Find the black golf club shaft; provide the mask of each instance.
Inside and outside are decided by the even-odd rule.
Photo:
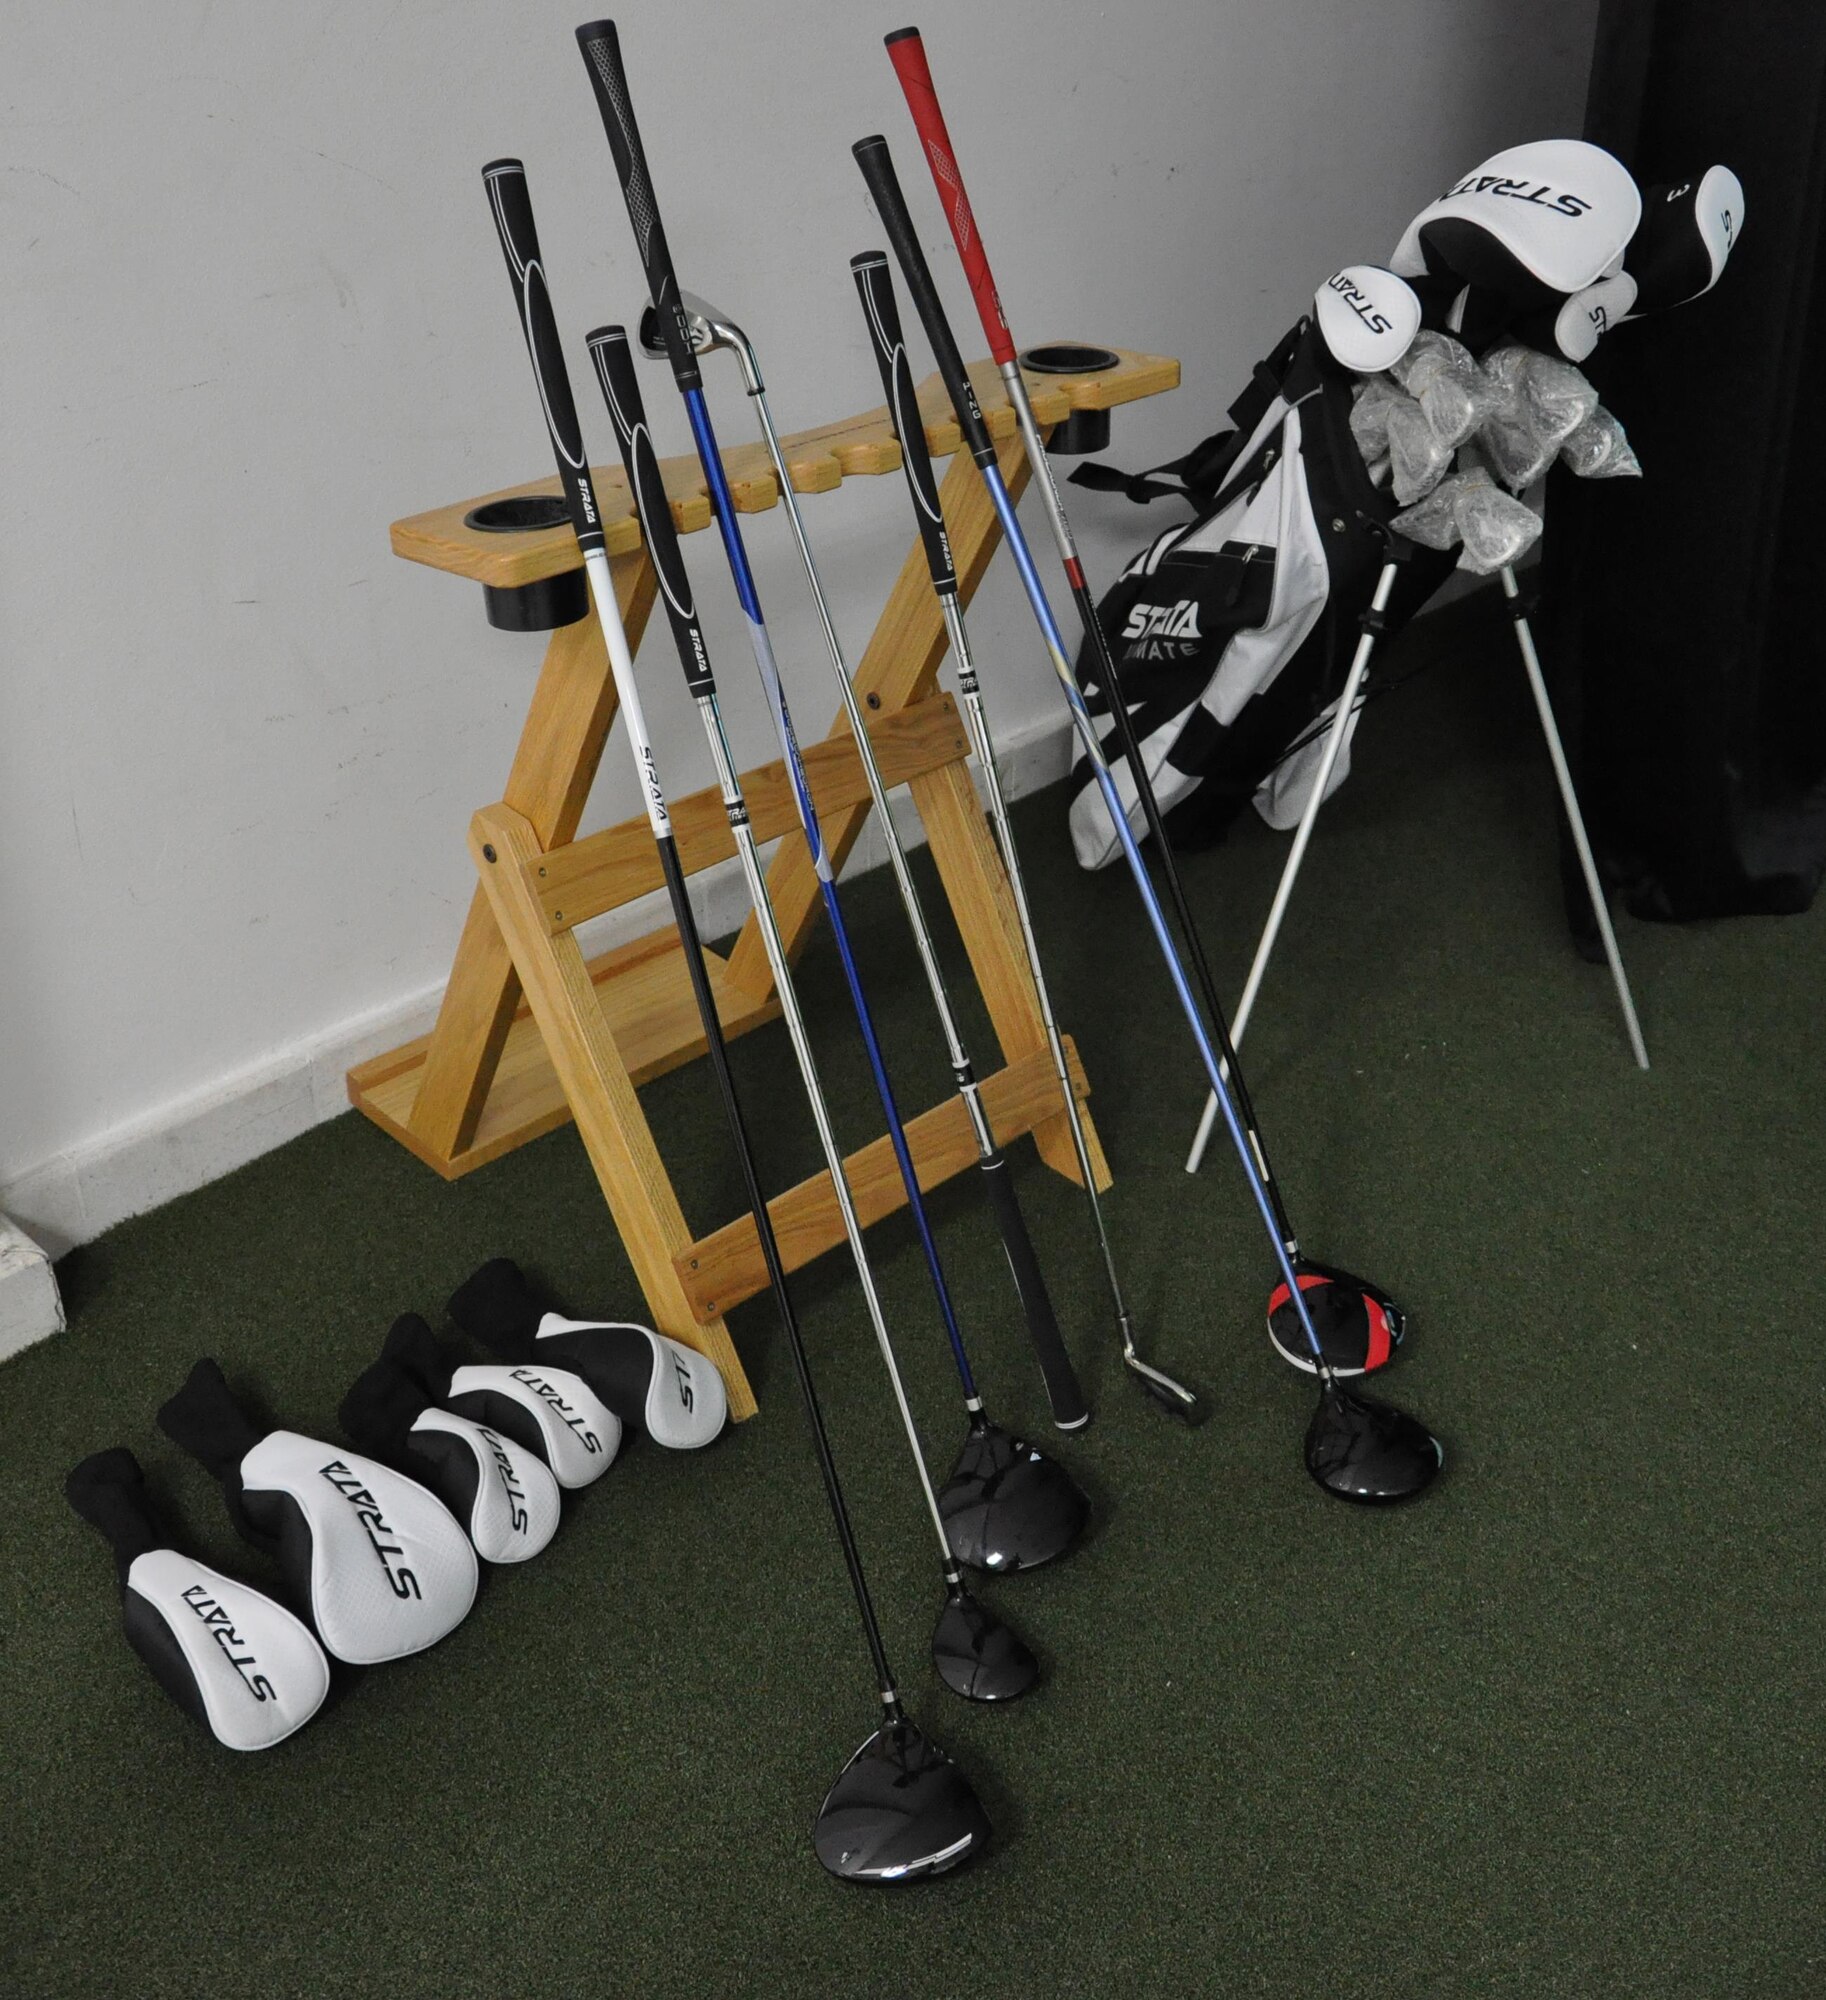
[[[933,588],[944,616],[965,715],[988,793],[991,817],[1002,856],[1116,1319],[1126,1365],[1171,1409],[1183,1416],[1197,1408],[1194,1392],[1140,1358],[1102,1207],[1095,1170],[1063,1043],[1051,1001],[963,613],[962,598],[885,254],[869,251],[850,260],[880,376],[891,423],[900,444],[905,480]]]
[[[1291,1259],[1299,1260],[1299,1244],[1276,1181],[1204,948],[1121,689],[1107,639],[1082,567],[1021,373],[1017,354],[957,164],[917,30],[906,28],[886,39],[986,334],[1020,426],[1031,467],[1095,666],[1098,684],[1112,717],[1159,860],[1169,899],[1239,1117],[1247,1135],[1284,1244]]]
[[[805,1408],[818,1466],[883,1702],[890,1715],[899,1716],[900,1704],[814,1382],[730,1065],[702,948],[640,704],[610,572],[601,521],[544,272],[523,167],[517,160],[500,160],[483,170],[574,530],[583,553],[673,913],[768,1276]]]

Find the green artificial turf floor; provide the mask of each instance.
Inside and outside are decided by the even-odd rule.
[[[771,1307],[755,1300],[733,1322],[763,1413],[699,1457],[634,1445],[525,1571],[490,1573],[473,1617],[434,1652],[365,1673],[280,1750],[237,1759],[172,1709],[121,1641],[108,1552],[61,1500],[63,1472],[90,1449],[131,1444],[198,1554],[260,1579],[204,1476],[155,1432],[152,1411],[205,1351],[291,1428],[321,1428],[398,1311],[430,1313],[483,1256],[513,1253],[579,1312],[636,1313],[638,1294],[571,1129],[448,1186],[353,1114],[85,1248],[61,1266],[72,1325],[0,1370],[0,1993],[34,1995],[945,1995],[1800,1996],[1824,1991],[1821,1778],[1826,1103],[1819,1031],[1826,921],[1621,928],[1656,1068],[1631,1066],[1604,971],[1575,957],[1561,921],[1548,776],[1501,620],[1474,607],[1407,637],[1451,657],[1367,718],[1353,780],[1324,818],[1248,1047],[1252,1084],[1310,1248],[1384,1277],[1412,1309],[1410,1345],[1382,1383],[1447,1439],[1447,1475],[1418,1506],[1376,1515],[1328,1501],[1299,1467],[1310,1392],[1265,1345],[1266,1252],[1227,1154],[1189,1181],[1180,1164],[1202,1093],[1126,879],[1069,864],[1055,791],[1019,809],[1061,1013],[1081,1042],[1118,1181],[1108,1206],[1147,1348],[1209,1396],[1204,1428],[1175,1428],[1122,1375],[1080,1198],[1020,1148],[1019,1185],[1098,1416],[1058,1449],[1097,1499],[1096,1533],[1066,1565],[985,1586],[1045,1658],[1047,1684],[1010,1711],[973,1711],[937,1687],[924,1650],[939,1591],[852,1276],[831,1256],[796,1284],[897,1668],[918,1715],[968,1766],[997,1823],[994,1851],[966,1872],[897,1894],[842,1888],[815,1866],[806,1831],[823,1788],[872,1722],[873,1699]],[[994,1411],[1041,1432],[1045,1412],[978,1190],[948,1186],[933,1207]],[[935,1101],[945,1073],[883,871],[849,895],[906,1099]],[[1253,820],[1187,866],[1227,993],[1236,991],[1285,846]],[[874,1232],[886,1302],[935,1456],[961,1429],[930,1296],[905,1219]],[[691,1218],[733,1214],[740,1192],[707,1073],[694,1065],[644,1093]],[[813,1164],[782,1029],[740,1043],[736,1062],[776,1185]],[[804,960],[814,1029],[850,1144],[879,1129],[826,936]]]

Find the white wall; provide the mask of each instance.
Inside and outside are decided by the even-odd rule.
[[[7,442],[0,520],[0,1202],[57,1243],[75,1240],[340,1108],[342,1063],[420,1024],[447,963],[472,882],[463,839],[468,811],[498,794],[540,646],[484,627],[477,588],[392,558],[389,519],[549,469],[477,168],[494,154],[522,153],[597,456],[613,455],[575,337],[601,317],[634,317],[642,292],[596,111],[571,36],[575,3],[101,5],[6,10],[0,199],[0,347]],[[1203,434],[1331,267],[1387,254],[1403,220],[1453,174],[1500,145],[1578,127],[1596,0],[1141,1],[927,0],[919,17],[1018,334],[1095,338],[1182,356],[1186,387],[1119,420],[1112,455],[1133,466],[1171,455]],[[744,322],[788,430],[878,401],[846,259],[880,240],[848,144],[885,130],[972,353],[981,348],[879,38],[903,17],[832,0],[675,0],[621,18],[653,170],[684,279]],[[843,629],[858,648],[901,552],[905,502],[898,481],[860,482],[810,508]],[[1050,744],[1056,701],[1003,564],[986,585],[976,629],[1003,735]],[[831,706],[776,516],[754,522],[763,587],[808,730]],[[691,543],[745,754],[769,754],[712,543]],[[678,789],[706,781],[695,724],[659,658],[652,705],[665,772]],[[1094,575],[1149,532],[1126,502],[1079,503]],[[636,809],[617,739],[589,823]],[[673,450],[688,446],[662,373],[648,391]],[[724,382],[725,437],[748,436],[746,408]]]

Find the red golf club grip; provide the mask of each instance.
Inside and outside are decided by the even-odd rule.
[[[995,362],[1003,366],[1017,357],[936,94],[919,29],[906,27],[884,38],[915,124]]]

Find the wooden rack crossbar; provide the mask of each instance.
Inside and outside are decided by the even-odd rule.
[[[657,1325],[717,1361],[737,1420],[756,1408],[722,1315],[766,1285],[754,1219],[746,1214],[698,1238],[690,1233],[637,1096],[638,1085],[705,1052],[677,932],[670,926],[586,961],[575,929],[662,886],[644,816],[577,839],[577,827],[615,713],[614,683],[593,617],[553,631],[501,802],[473,815],[468,843],[480,877],[433,1033],[349,1071],[351,1102],[446,1178],[457,1178],[569,1120],[575,1120]],[[1000,1046],[1004,1066],[981,1077],[984,1104],[1001,1145],[1030,1133],[1048,1165],[1074,1180],[1078,1170],[1005,875],[968,770],[968,740],[954,702],[934,688],[947,637],[917,542],[906,556],[854,680],[885,782],[909,787]],[[500,535],[469,527],[466,517],[486,501],[557,492],[549,479],[397,521],[390,532],[396,554],[502,590],[535,584],[580,566],[569,529]],[[789,955],[798,955],[816,919],[819,894],[782,763],[745,772],[743,786],[758,840],[782,838],[768,881]],[[901,460],[884,408],[786,438],[784,450],[795,491],[827,492],[849,476],[896,471]],[[1105,410],[1176,386],[1176,361],[1118,350],[1115,366],[1077,376],[1031,376],[1036,416],[1046,431],[1076,411]],[[804,753],[829,851],[840,868],[870,810],[862,765],[842,714]],[[628,643],[638,650],[657,588],[619,468],[594,473]],[[720,1022],[731,1038],[776,1017],[780,1009],[753,916],[727,955],[708,954]],[[999,527],[974,466],[956,456],[940,491],[964,601],[968,603],[999,542]],[[794,1269],[843,1240],[829,1174],[817,1173],[769,1202],[786,1265]],[[951,1098],[907,1121],[919,1185],[933,1187],[976,1159],[964,1108]],[[687,874],[735,853],[719,797],[712,788],[673,802],[673,825]],[[845,1157],[864,1224],[888,1215],[905,1200],[886,1135]],[[971,370],[1010,490],[1018,497],[1028,475],[1013,416],[992,363]],[[738,510],[764,512],[780,497],[762,446],[724,454]],[[693,457],[663,466],[677,526],[690,533],[711,523],[701,470]],[[960,440],[937,377],[919,391],[933,455],[955,455]],[[1093,1172],[1107,1185],[1108,1171],[1086,1109]],[[1070,1049],[1074,1095],[1086,1100],[1090,1086]]]

